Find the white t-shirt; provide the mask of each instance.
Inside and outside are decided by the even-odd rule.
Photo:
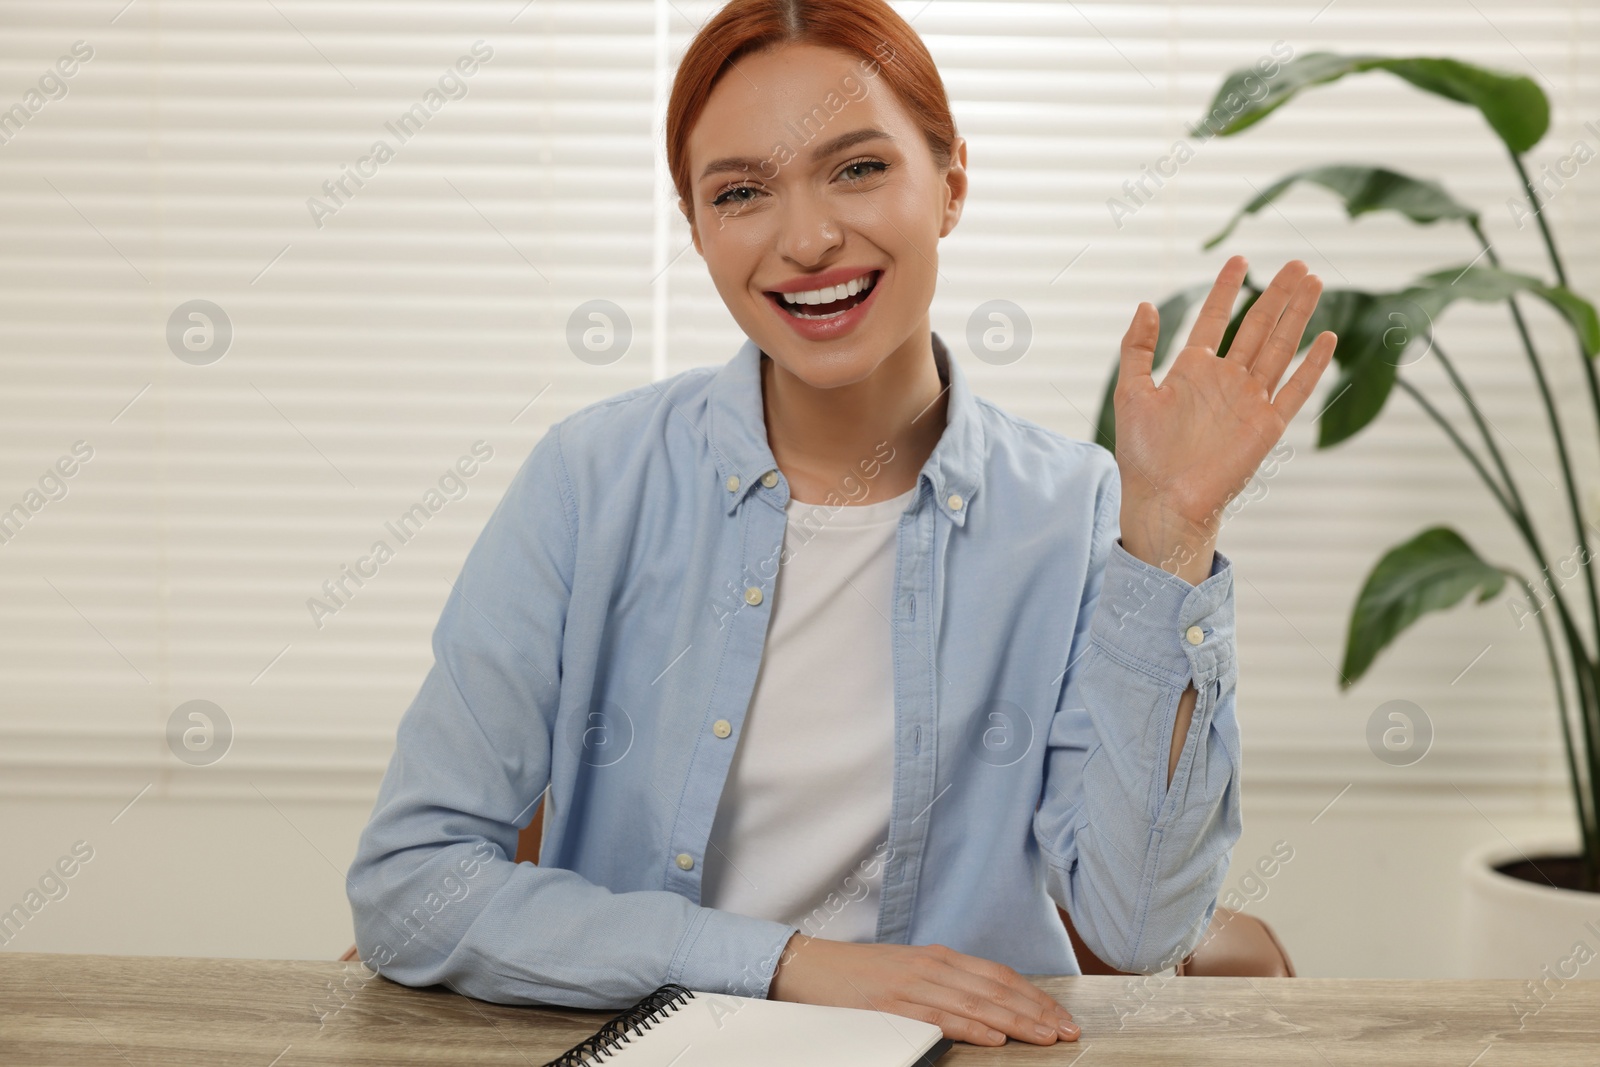
[[[775,581],[772,614],[756,685],[720,800],[705,858],[700,903],[705,906],[793,924],[806,934],[831,940],[867,942],[875,940],[892,798],[895,717],[890,614],[899,519],[916,487],[897,497],[839,508],[789,501],[783,561]]]

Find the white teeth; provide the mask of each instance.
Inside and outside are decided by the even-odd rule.
[[[870,288],[872,275],[868,274],[839,285],[801,292],[779,294],[785,303],[792,305],[809,305],[829,303],[855,295]]]

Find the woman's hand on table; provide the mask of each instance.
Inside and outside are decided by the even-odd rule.
[[[946,1037],[978,1045],[1002,1045],[1008,1037],[1047,1046],[1059,1040],[1075,1041],[1080,1033],[1070,1014],[1049,995],[1006,965],[957,952],[943,945],[909,945],[831,941],[797,933],[791,937],[769,986],[768,999],[879,1010],[938,1025]]]

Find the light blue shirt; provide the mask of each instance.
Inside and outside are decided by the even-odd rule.
[[[699,906],[705,848],[759,669],[783,543],[789,487],[766,442],[758,348],[748,340],[725,366],[696,368],[588,406],[555,424],[530,452],[468,555],[432,637],[435,662],[398,727],[396,748],[347,880],[361,958],[388,978],[413,987],[437,983],[487,1001],[619,1009],[666,983],[761,998],[795,925]],[[1118,539],[1120,480],[1112,453],[1009,414],[970,392],[964,373],[934,334],[935,359],[948,388],[946,426],[898,523],[892,606],[895,752],[889,832],[872,861],[884,863],[876,941],[942,945],[1038,975],[1080,973],[1055,905],[1064,906],[1089,949],[1115,968],[1148,974],[1171,966],[1202,939],[1241,829],[1232,564],[1221,552],[1199,586],[1130,555]],[[548,787],[540,865],[512,862],[518,835]],[[1191,682],[1198,691],[1191,725],[1169,786],[1168,757],[1179,698]],[[842,497],[881,475],[887,446],[839,476]]]

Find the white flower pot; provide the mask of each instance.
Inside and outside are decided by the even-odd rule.
[[[1471,850],[1463,859],[1464,893],[1461,933],[1467,978],[1509,978],[1529,980],[1527,1003],[1518,1011],[1533,1011],[1557,995],[1567,981],[1600,979],[1600,894],[1532,883],[1497,872],[1495,866],[1528,857],[1537,862],[1540,856],[1571,856],[1577,852],[1576,838],[1554,838],[1508,844],[1503,838]]]

